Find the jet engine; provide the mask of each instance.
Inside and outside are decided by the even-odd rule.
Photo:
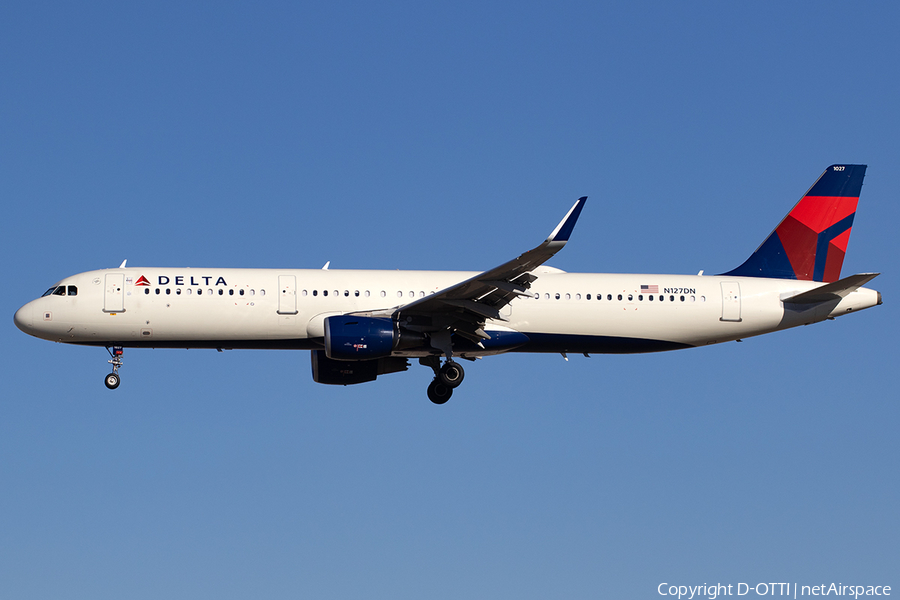
[[[330,316],[325,319],[325,353],[330,360],[349,361],[369,360],[391,356],[392,351],[427,345],[427,340],[423,334],[400,329],[390,318],[363,317],[348,315]]]
[[[386,318],[359,317],[342,315],[325,318],[325,351],[328,358],[336,360],[366,360],[389,356],[394,347],[397,336],[395,332],[393,320]]]
[[[333,360],[327,357],[325,351],[314,349],[311,353],[311,363],[313,379],[317,383],[337,385],[351,385],[375,380],[378,375],[404,371],[408,369],[409,364],[406,358],[391,357],[369,360],[348,361],[344,360]]]

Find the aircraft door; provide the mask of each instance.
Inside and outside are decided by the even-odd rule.
[[[282,314],[293,315],[298,313],[297,307],[296,278],[294,275],[279,275],[278,279],[279,285],[279,297],[277,314]]]
[[[722,312],[721,321],[734,322],[739,322],[742,320],[741,315],[741,296],[739,282],[721,282],[722,300]]]
[[[124,312],[124,285],[125,275],[121,273],[106,274],[105,279],[104,302],[103,312],[112,313]]]

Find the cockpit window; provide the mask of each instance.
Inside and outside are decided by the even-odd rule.
[[[67,296],[67,286],[62,285],[60,286],[55,286],[47,290],[41,297],[44,297],[52,295],[61,296]],[[68,295],[73,296],[77,295],[77,286],[68,286]]]

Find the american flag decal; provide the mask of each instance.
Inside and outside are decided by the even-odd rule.
[[[659,291],[658,285],[641,285],[640,288],[641,293],[655,294],[660,292]]]

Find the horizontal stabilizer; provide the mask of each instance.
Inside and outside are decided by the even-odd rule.
[[[856,274],[802,293],[783,299],[783,303],[798,304],[811,304],[829,301],[845,297],[870,281],[879,275],[879,273],[865,273],[861,274]]]

